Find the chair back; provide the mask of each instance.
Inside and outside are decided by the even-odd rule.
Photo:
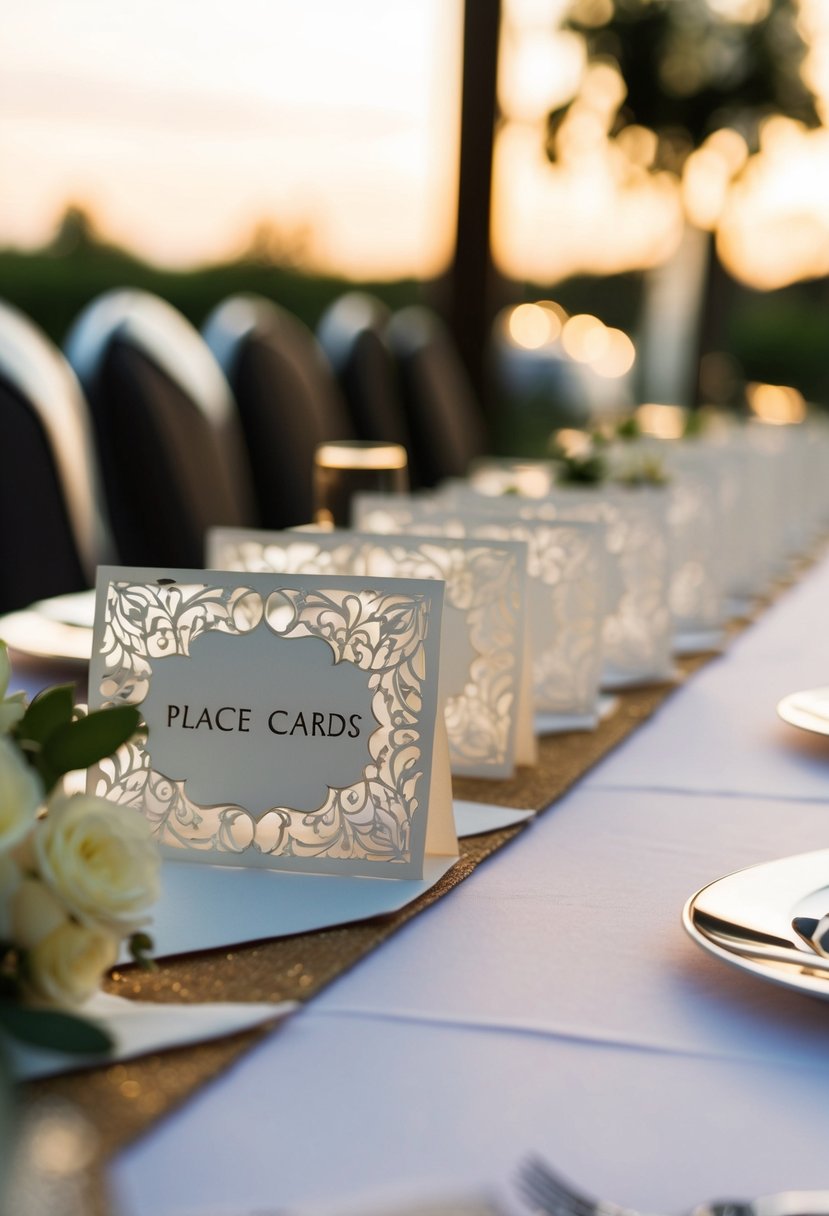
[[[205,531],[213,525],[245,526],[257,523],[248,464],[235,403],[219,366],[201,336],[178,311],[155,295],[133,290],[118,290],[99,297],[76,320],[65,349],[89,399],[111,519],[122,560],[131,565],[202,566]]]
[[[363,292],[349,292],[337,299],[322,316],[317,331],[317,336],[342,389],[358,439],[401,443],[410,452],[410,435],[399,393],[394,358],[386,337],[389,312],[382,302]]]
[[[433,486],[447,478],[464,477],[471,461],[486,451],[486,435],[483,414],[450,333],[436,313],[423,306],[411,306],[398,311],[392,318],[387,329],[388,342],[396,360],[400,396],[407,416],[414,460],[423,486]]]
[[[299,319],[280,306],[260,296],[237,296],[227,299],[210,314],[202,333],[227,378],[237,404],[251,466],[259,516],[264,527],[283,528],[310,522],[313,511],[312,473],[315,447],[326,441],[355,438],[355,431],[334,375],[314,335]]]
[[[103,501],[87,408],[78,381],[58,348],[27,317],[7,304],[0,302],[0,611],[10,611],[51,596],[82,590],[93,586],[96,566],[114,557]]]

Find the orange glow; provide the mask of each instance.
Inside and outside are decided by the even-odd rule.
[[[576,429],[564,428],[555,432],[555,441],[568,457],[576,458],[590,454],[592,446],[592,441],[589,433]]]
[[[681,438],[684,433],[687,417],[687,411],[682,407],[674,405],[655,403],[647,403],[638,407],[635,413],[636,420],[643,434],[666,440],[673,440]]]
[[[288,0],[235,0],[232,21],[222,0],[145,0],[140,4],[113,4],[110,0],[32,1],[7,8],[0,50],[3,105],[0,114],[0,162],[3,166],[0,242],[32,246],[47,240],[68,200],[80,201],[94,213],[107,237],[163,263],[182,266],[239,253],[257,222],[270,219],[289,247],[297,244],[305,267],[357,276],[431,275],[443,271],[451,257],[456,189],[462,20],[462,0],[429,0],[391,4],[378,0],[318,0],[307,6]]]
[[[729,272],[758,289],[773,289],[802,278],[809,278],[829,273],[829,216],[824,202],[829,193],[829,130],[821,128],[811,133],[787,119],[773,119],[764,126],[760,152],[749,160],[740,180],[731,191],[717,233],[717,249]]]
[[[562,331],[561,311],[557,305],[544,303],[527,303],[519,305],[510,311],[507,317],[507,331],[510,338],[516,345],[529,350],[540,349],[554,342]]]
[[[714,134],[688,158],[684,169],[682,182],[683,198],[686,212],[691,222],[700,228],[711,231],[715,229],[727,202],[732,181],[748,160],[748,147],[743,137],[736,132],[723,129]]]
[[[792,387],[759,383],[750,383],[745,390],[750,409],[761,421],[775,425],[788,425],[802,423],[806,416],[807,409],[804,397],[798,390]]]
[[[620,378],[628,373],[634,365],[636,354],[634,343],[624,331],[612,327],[605,329],[605,338],[604,349],[600,356],[592,363],[593,370],[600,376],[610,379]]]

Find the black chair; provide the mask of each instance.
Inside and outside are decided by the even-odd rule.
[[[252,470],[259,515],[265,527],[282,528],[310,522],[313,510],[312,476],[314,449],[324,441],[355,438],[354,428],[330,366],[310,329],[285,309],[264,298],[255,296],[232,296],[210,314],[202,333],[226,376],[237,403]]]
[[[205,533],[211,525],[248,526],[257,523],[251,485],[251,478],[236,407],[224,376],[204,340],[179,312],[156,296],[130,289],[104,294],[89,305],[75,323],[67,341],[66,352],[81,381],[90,404],[111,520],[121,559],[128,564],[201,567]]]
[[[390,313],[380,301],[365,293],[349,292],[339,298],[326,310],[318,325],[317,336],[342,389],[358,439],[400,443],[408,450],[412,477],[416,482],[416,470],[412,468],[411,437],[400,397],[394,358],[385,335]]]
[[[102,501],[86,403],[79,385],[63,355],[29,319],[11,307],[0,302],[0,611],[22,608],[36,600],[89,588],[94,584],[96,565],[114,558]]]
[[[450,333],[436,313],[422,306],[410,306],[395,313],[387,327],[387,338],[397,363],[399,389],[411,436],[413,458],[423,486],[433,486],[446,478],[464,477],[471,461],[485,453],[486,433],[483,414]]]

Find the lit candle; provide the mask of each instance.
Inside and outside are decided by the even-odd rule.
[[[351,520],[351,503],[355,494],[368,492],[389,493],[406,493],[409,487],[407,457],[405,447],[392,443],[361,441],[326,442],[316,449],[314,464],[314,520],[320,527],[349,527]]]

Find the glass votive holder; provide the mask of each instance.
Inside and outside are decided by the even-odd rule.
[[[350,440],[323,443],[315,450],[313,478],[314,522],[324,528],[350,527],[351,505],[355,495],[366,493],[405,494],[409,488],[408,465],[406,449],[402,445],[385,442]]]

